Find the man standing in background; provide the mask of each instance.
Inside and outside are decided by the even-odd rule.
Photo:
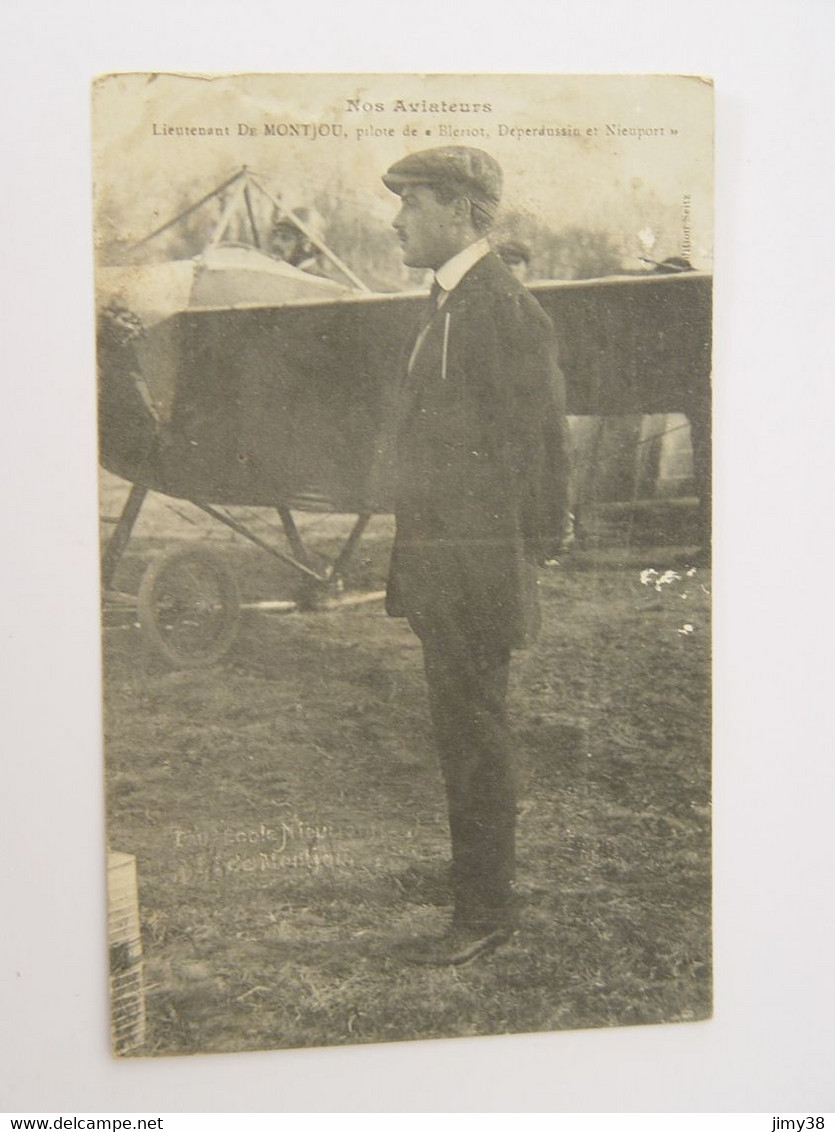
[[[508,240],[497,246],[495,250],[502,261],[519,281],[524,284],[527,280],[530,263],[530,250],[526,244],[516,240]]]
[[[539,626],[536,565],[555,555],[561,543],[567,506],[568,465],[563,378],[557,365],[554,329],[537,303],[486,242],[501,198],[502,172],[490,154],[469,147],[451,146],[416,152],[393,165],[382,180],[402,201],[394,222],[406,265],[436,272],[426,323],[414,344],[401,394],[398,445],[397,525],[387,592],[387,613],[405,617],[422,642],[431,714],[446,789],[452,847],[453,922],[443,938],[417,942],[406,957],[415,962],[459,965],[504,943],[514,930],[513,885],[515,869],[516,796],[506,706],[510,652],[533,643]]]

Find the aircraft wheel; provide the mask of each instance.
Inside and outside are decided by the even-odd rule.
[[[237,632],[240,609],[239,587],[229,568],[213,553],[201,547],[184,546],[152,561],[142,580],[137,605],[140,628],[151,649],[176,668],[207,666],[219,661],[231,647]]]

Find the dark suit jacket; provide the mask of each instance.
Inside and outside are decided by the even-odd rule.
[[[539,626],[535,565],[559,546],[567,509],[568,461],[563,382],[552,325],[540,306],[492,252],[474,265],[434,315],[402,387],[398,441],[397,527],[387,593],[387,612],[406,617],[421,637],[432,631],[464,632],[485,648],[519,648],[531,642]]]

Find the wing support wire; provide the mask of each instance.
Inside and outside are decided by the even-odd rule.
[[[170,229],[214,199],[226,193],[234,187],[235,191],[227,204],[207,247],[213,247],[220,241],[234,212],[244,203],[255,249],[263,250],[257,227],[252,203],[251,189],[255,188],[270,202],[280,215],[286,216],[356,289],[370,295],[371,290],[309,227],[292,209],[285,209],[278,198],[270,192],[258,177],[246,165],[232,176],[193,204],[146,236],[131,245],[131,251],[141,247]]]

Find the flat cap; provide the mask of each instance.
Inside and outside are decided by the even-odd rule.
[[[409,185],[443,185],[458,189],[492,216],[498,207],[502,190],[502,170],[494,158],[483,150],[462,146],[443,146],[413,153],[395,163],[382,178],[385,186],[398,195]]]
[[[530,263],[531,255],[530,248],[521,241],[510,240],[502,243],[496,248],[496,252],[503,261],[509,264]]]
[[[660,273],[678,274],[694,270],[689,260],[681,256],[673,256],[667,257],[664,261],[655,264],[655,272]]]

